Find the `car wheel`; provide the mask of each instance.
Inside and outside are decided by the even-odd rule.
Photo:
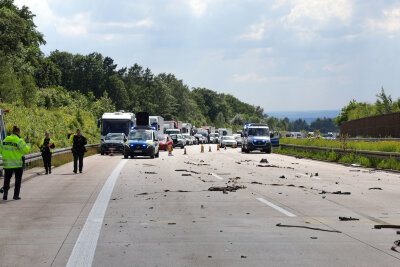
[[[102,155],[104,155],[104,152],[99,153]]]
[[[269,148],[264,151],[268,154],[271,154],[271,148]]]
[[[124,154],[124,159],[128,159],[128,155]]]
[[[158,151],[155,155],[156,158],[159,158],[159,149]]]

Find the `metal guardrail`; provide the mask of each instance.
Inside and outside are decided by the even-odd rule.
[[[389,158],[400,159],[400,153],[396,152],[388,152],[374,151],[358,150],[346,149],[346,150],[339,148],[318,147],[316,146],[304,146],[298,145],[284,144],[280,144],[281,147],[305,150],[314,151],[328,152],[333,151],[336,153],[345,154],[350,154],[352,153],[356,155],[367,157],[383,158],[385,159]]]
[[[26,154],[25,156],[25,164],[42,159],[42,155],[41,152],[37,152],[35,153]],[[67,153],[71,153],[71,147],[67,147],[69,148],[64,148],[56,149],[54,150],[53,155],[54,156]],[[86,148],[89,148],[100,147],[100,144],[89,144],[91,145],[86,145]],[[2,166],[1,153],[0,155],[0,166]]]

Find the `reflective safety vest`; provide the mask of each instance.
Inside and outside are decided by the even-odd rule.
[[[70,136],[69,141],[71,146],[73,146],[73,139],[75,134],[72,133]]]
[[[19,168],[23,167],[23,162],[22,158],[24,154],[29,153],[30,149],[30,145],[16,135],[12,135],[8,136],[0,143],[0,152],[2,155],[3,169]]]
[[[54,144],[54,143],[53,139],[50,139],[49,142],[48,146],[49,146],[50,153],[53,153],[54,151],[54,149],[50,147]],[[40,145],[39,146],[42,150],[42,146],[43,148],[45,138],[44,137],[41,141]]]

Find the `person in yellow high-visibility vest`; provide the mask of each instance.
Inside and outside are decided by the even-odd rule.
[[[7,200],[8,195],[8,191],[10,187],[10,181],[14,172],[15,175],[15,184],[13,200],[17,200],[22,198],[19,197],[22,179],[23,169],[23,154],[29,153],[30,149],[29,138],[27,137],[24,142],[20,137],[20,130],[18,126],[14,126],[12,135],[6,137],[0,144],[0,151],[2,155],[3,167],[5,172],[4,179],[4,187],[3,200]]]
[[[55,145],[54,140],[50,138],[50,135],[47,131],[45,134],[45,138],[42,139],[40,144],[39,147],[41,151],[45,169],[46,170],[46,174],[51,174],[51,160],[52,154],[54,151]]]

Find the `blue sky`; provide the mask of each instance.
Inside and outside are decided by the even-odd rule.
[[[173,73],[191,87],[203,87],[225,93],[229,93],[248,103],[262,106],[266,111],[299,110],[336,110],[347,104],[353,98],[359,101],[374,102],[381,86],[396,100],[400,95],[400,77],[398,73],[400,65],[400,3],[396,1],[348,0],[138,0],[102,0],[14,0],[18,6],[26,5],[38,16],[34,19],[39,29],[45,36],[47,43],[42,49],[47,54],[56,49],[73,53],[87,54],[96,51],[113,58],[120,67],[130,66],[136,63],[149,68],[156,74],[162,72]]]

